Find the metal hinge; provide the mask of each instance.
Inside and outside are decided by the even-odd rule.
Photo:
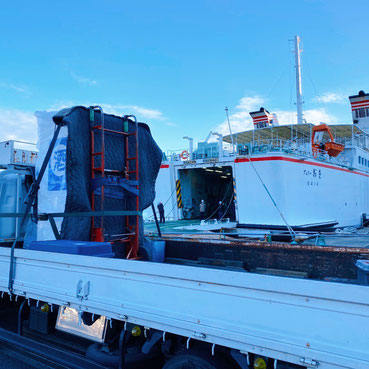
[[[301,364],[307,365],[311,367],[317,368],[319,366],[319,362],[318,362],[315,360],[307,358],[300,358],[299,360]]]
[[[193,336],[196,338],[201,339],[206,339],[206,334],[197,332],[194,332]]]
[[[77,298],[81,299],[79,300],[87,299],[88,296],[90,291],[90,281],[87,281],[79,280],[77,286]]]

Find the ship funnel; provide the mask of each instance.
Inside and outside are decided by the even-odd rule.
[[[353,121],[354,124],[359,126],[363,130],[369,131],[369,94],[361,90],[357,95],[350,96],[349,98],[351,105]]]
[[[254,126],[254,128],[258,129],[272,126],[279,125],[278,120],[276,114],[272,114],[268,112],[265,108],[261,107],[259,111],[251,112],[250,113],[251,116],[253,120]]]

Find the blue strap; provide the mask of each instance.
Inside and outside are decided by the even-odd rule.
[[[129,180],[124,178],[110,177],[104,178],[96,178],[91,181],[91,189],[97,195],[101,194],[100,188],[104,185],[104,196],[120,199],[124,198],[124,190],[125,190],[136,196],[140,195],[139,194],[139,190],[133,186],[138,186],[139,182],[135,180]]]

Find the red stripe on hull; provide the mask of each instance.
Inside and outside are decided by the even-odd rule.
[[[272,157],[248,158],[237,158],[235,159],[235,163],[247,162],[251,160],[252,162],[263,161],[274,161],[278,160],[283,161],[287,161],[301,164],[305,164],[315,166],[327,168],[331,169],[360,175],[364,176],[369,177],[369,174],[367,174],[360,172],[343,168],[337,167],[330,165],[309,161],[290,158],[288,158],[280,156],[274,156],[276,157]]]
[[[351,102],[351,105],[354,106],[366,103],[369,103],[369,100],[360,100],[362,101]]]
[[[253,119],[253,121],[254,123],[259,122],[265,122],[263,121],[268,122],[268,119],[267,118],[263,118],[261,119]]]

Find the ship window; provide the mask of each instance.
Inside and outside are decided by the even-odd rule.
[[[355,118],[359,118],[359,114],[358,109],[355,109]]]
[[[361,164],[361,157],[359,155],[358,160],[359,164]]]
[[[367,109],[361,108],[359,110],[358,108],[358,113],[360,118],[364,117],[366,116],[366,112],[365,110]]]

